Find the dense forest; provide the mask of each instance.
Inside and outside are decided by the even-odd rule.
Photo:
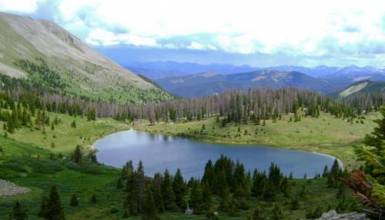
[[[367,97],[355,98],[354,100],[338,101],[314,92],[300,90],[292,88],[275,90],[269,89],[259,89],[244,91],[230,91],[219,95],[194,99],[179,99],[164,102],[140,104],[127,104],[123,105],[112,102],[98,101],[93,101],[83,97],[73,97],[46,91],[42,88],[34,86],[21,80],[1,76],[2,82],[0,100],[2,107],[14,111],[20,111],[13,114],[7,113],[1,117],[4,121],[14,114],[14,119],[19,115],[34,114],[36,109],[73,115],[87,116],[92,118],[99,117],[112,117],[122,120],[147,119],[153,123],[157,121],[199,120],[211,117],[220,117],[224,126],[227,122],[246,123],[250,121],[259,124],[262,120],[271,119],[276,120],[285,114],[292,113],[296,116],[292,120],[297,121],[303,116],[317,117],[321,111],[329,113],[339,118],[351,120],[363,113],[377,109],[382,102],[380,101],[373,103]]]

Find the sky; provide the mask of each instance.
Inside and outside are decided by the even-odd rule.
[[[0,11],[25,15],[54,21],[93,47],[124,64],[129,62],[144,61],[172,60],[182,62],[246,64],[258,66],[295,65],[308,66],[327,65],[331,66],[366,65],[382,67],[385,62],[385,0],[268,0],[135,0],[0,0]]]

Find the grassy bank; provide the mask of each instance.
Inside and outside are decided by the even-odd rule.
[[[249,144],[260,144],[314,152],[325,153],[335,156],[343,161],[346,166],[351,167],[356,165],[355,157],[352,146],[362,140],[366,134],[371,132],[374,126],[373,120],[377,118],[378,114],[374,113],[367,115],[362,121],[356,121],[352,123],[337,118],[326,113],[322,113],[319,118],[306,117],[298,122],[294,122],[290,121],[290,116],[286,116],[275,122],[267,120],[265,125],[257,125],[250,123],[246,125],[228,124],[224,127],[213,118],[201,121],[170,123],[166,123],[162,122],[152,125],[145,121],[135,122],[134,128],[152,133],[156,133],[168,135],[177,135],[186,136],[209,142],[216,143]]]
[[[49,126],[46,126],[45,129],[33,129],[25,127],[18,129],[13,133],[8,135],[9,138],[16,140],[20,142],[33,144],[53,152],[69,153],[73,151],[77,144],[86,148],[90,147],[97,139],[111,133],[121,130],[128,129],[128,124],[108,118],[99,119],[95,121],[89,121],[83,117],[74,117],[66,115],[53,113],[48,113],[51,120],[58,118],[60,122],[53,129]],[[71,125],[74,121],[76,125],[75,127]]]

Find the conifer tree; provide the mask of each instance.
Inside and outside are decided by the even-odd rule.
[[[59,194],[56,186],[52,186],[50,192],[48,199],[46,202],[46,206],[45,209],[47,209],[40,212],[44,215],[42,216],[44,219],[51,220],[65,220],[64,213],[61,203],[60,196]]]
[[[165,208],[163,200],[162,191],[162,185],[163,179],[161,175],[162,174],[157,173],[154,175],[153,184],[153,191],[154,199],[158,212],[164,212]]]
[[[204,183],[211,187],[211,190],[214,190],[214,176],[215,178],[214,168],[211,160],[210,160],[206,163],[204,173],[202,179],[202,183]]]
[[[179,208],[183,210],[185,207],[185,203],[184,198],[186,191],[186,189],[182,174],[181,173],[180,169],[177,169],[176,173],[174,177],[173,184],[173,189],[175,196],[175,200],[176,204]]]
[[[10,214],[10,220],[24,220],[28,219],[27,209],[26,211],[26,209],[22,207],[21,203],[18,201],[16,201]]]
[[[77,196],[74,194],[72,194],[70,200],[70,206],[77,207],[79,205]]]
[[[175,195],[173,191],[172,184],[172,178],[170,175],[168,170],[166,169],[164,173],[163,181],[161,186],[163,202],[164,202],[165,209],[169,211],[174,211],[176,208],[175,199]]]
[[[46,214],[47,216],[48,204],[48,198],[44,196],[44,198],[43,196],[41,201],[40,208],[40,209],[38,213],[38,216],[44,218],[45,218]]]
[[[145,182],[144,171],[142,162],[140,160],[137,170],[127,177],[126,188],[127,193],[126,197],[125,204],[126,209],[130,215],[135,215],[139,214],[143,212],[144,194]]]
[[[202,190],[199,183],[199,182],[196,181],[196,182],[192,184],[190,197],[189,204],[193,210],[194,214],[198,214],[202,213],[202,209],[201,211],[203,200]]]
[[[342,172],[339,166],[338,160],[336,159],[335,159],[331,168],[328,174],[328,176],[327,183],[329,187],[337,187],[340,183],[340,179],[338,179],[342,176]]]
[[[157,210],[154,199],[152,190],[150,186],[148,186],[145,191],[144,200],[143,211],[142,220],[155,220],[160,219],[158,215]]]
[[[76,122],[74,119],[71,123],[71,127],[74,128],[76,128],[77,127]]]
[[[275,203],[272,210],[272,214],[271,219],[274,220],[280,220],[284,219],[284,216],[281,206],[280,206],[276,204]]]
[[[90,199],[91,204],[92,203],[96,203],[97,201],[96,195],[94,194],[93,193]]]
[[[262,217],[261,210],[259,207],[256,207],[253,211],[251,215],[248,219],[249,220],[263,220],[266,219]]]
[[[82,154],[81,147],[80,145],[77,145],[74,151],[72,158],[73,162],[77,163],[77,164],[81,163],[82,158]]]

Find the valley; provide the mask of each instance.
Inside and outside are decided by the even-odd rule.
[[[208,33],[193,33],[189,36],[175,34],[186,27],[167,28],[165,23],[184,18],[184,16],[157,23],[154,34],[150,24],[153,18],[154,10],[146,14],[148,20],[141,18],[142,11],[128,14],[123,26],[117,9],[114,22],[87,18],[89,10],[108,20],[92,1],[80,10],[62,4],[61,0],[38,10],[44,17],[20,13],[10,14],[11,10],[1,10],[4,5],[0,0],[0,219],[21,220],[34,219],[55,220],[111,219],[150,220],[222,220],[277,220],[318,219],[326,213],[347,213],[351,215],[364,215],[364,219],[381,219],[385,214],[385,92],[385,72],[382,66],[362,60],[356,64],[357,56],[335,61],[339,51],[334,56],[326,56],[324,50],[313,57],[307,54],[301,58],[300,51],[289,44],[281,45],[285,50],[271,56],[282,47],[261,49],[262,45],[254,44],[253,33],[247,36],[221,31],[220,36],[210,37]],[[68,15],[47,12],[64,9],[69,10]],[[310,40],[304,51],[311,53],[313,47]],[[237,28],[225,23],[220,29]],[[209,45],[201,44],[201,39],[209,38]],[[212,29],[201,24],[193,27]],[[102,5],[102,11],[114,4]],[[289,58],[286,53],[298,51]],[[124,26],[135,24],[133,30]],[[35,7],[50,3],[44,1]]]

